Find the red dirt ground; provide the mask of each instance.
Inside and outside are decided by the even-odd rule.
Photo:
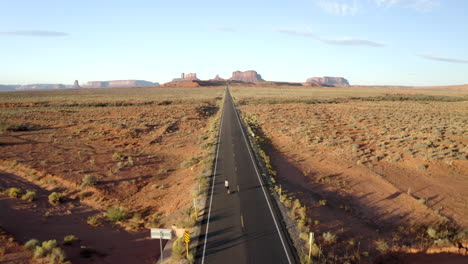
[[[209,165],[210,147],[214,139],[211,127],[217,108],[213,100],[182,102],[164,105],[142,105],[91,107],[54,105],[37,107],[11,106],[1,108],[0,120],[12,124],[29,123],[30,131],[8,132],[0,136],[0,186],[4,190],[12,187],[37,191],[38,201],[29,202],[9,197],[4,193],[0,194],[0,224],[22,244],[32,238],[43,240],[55,239],[60,242],[67,235],[75,235],[81,239],[80,244],[64,247],[72,263],[86,263],[90,261],[79,256],[79,246],[94,248],[106,256],[93,256],[93,263],[153,263],[159,253],[159,240],[149,240],[149,227],[169,227],[173,224],[184,225],[185,210],[191,204],[197,176]],[[100,227],[92,227],[86,223],[88,216],[98,216],[104,219],[104,212],[110,207],[123,207],[127,209],[130,218],[119,225],[114,225],[106,222]],[[65,197],[64,203],[54,206],[47,202],[47,197],[52,191],[64,193]],[[94,175],[99,179],[95,187],[80,187],[84,175]],[[153,223],[150,219],[155,212],[161,214],[158,223]]]
[[[331,232],[337,235],[341,245],[333,248],[349,248],[350,240],[354,244],[360,242],[361,250],[370,252],[371,257],[378,255],[374,243],[378,239],[385,238],[390,247],[404,244],[412,247],[421,245],[413,234],[420,225],[431,225],[446,218],[463,227],[468,227],[468,197],[466,193],[468,186],[468,163],[466,159],[468,152],[466,135],[468,120],[468,106],[466,102],[450,103],[439,102],[423,103],[408,102],[404,103],[382,102],[349,102],[337,104],[320,104],[316,105],[300,104],[246,105],[241,107],[242,111],[256,119],[266,137],[271,140],[271,146],[267,151],[278,174],[278,181],[284,189],[292,193],[310,208],[309,216],[312,220],[319,220],[320,224],[313,226],[314,232]],[[327,206],[320,206],[318,200],[327,200]],[[339,254],[340,250],[329,248],[328,252]],[[428,147],[423,143],[430,141],[432,145]],[[426,165],[424,169],[418,168],[422,164]],[[443,129],[442,136],[437,129]]]

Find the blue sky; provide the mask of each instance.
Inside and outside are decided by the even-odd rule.
[[[164,83],[184,72],[196,72],[201,79],[211,79],[217,74],[228,79],[235,70],[256,70],[265,80],[300,82],[315,76],[343,76],[353,84],[380,85],[447,85],[468,83],[468,1],[452,0],[314,0],[161,1],[139,0],[128,1],[86,0],[75,1],[50,0],[0,0],[0,84],[60,83],[71,84],[77,78],[81,83],[97,80],[140,79]]]

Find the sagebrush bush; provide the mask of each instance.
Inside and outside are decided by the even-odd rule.
[[[303,206],[297,210],[297,213],[300,219],[306,219],[307,215],[307,210],[306,206]]]
[[[315,243],[314,242],[311,246],[311,255],[315,257],[318,257],[320,255],[321,251],[319,246]]]
[[[427,233],[429,237],[434,239],[437,238],[437,232],[434,228],[430,227],[427,229]]]
[[[382,253],[386,253],[389,249],[389,247],[387,243],[382,239],[379,239],[374,242],[376,246],[376,249]]]
[[[50,240],[46,241],[42,242],[42,243],[41,247],[48,252],[49,252],[54,248],[58,246],[58,244],[56,240]]]
[[[62,248],[56,247],[51,250],[51,251],[47,256],[51,262],[52,263],[60,263],[64,261],[66,257],[66,253],[65,252]]]
[[[70,245],[76,242],[79,242],[80,240],[79,238],[74,235],[69,235],[65,236],[63,241],[63,245]]]
[[[112,159],[117,160],[122,160],[123,158],[123,157],[120,153],[117,152],[113,153],[112,158]]]
[[[199,163],[201,159],[202,158],[196,157],[192,157],[187,161],[186,161],[181,164],[181,168],[187,168]]]
[[[21,189],[14,187],[9,189],[8,190],[8,196],[12,198],[20,198],[22,194],[22,193]]]
[[[24,246],[26,246],[24,247],[30,250],[34,250],[38,245],[39,247],[40,243],[37,239],[30,239],[30,240],[26,242]]]
[[[101,219],[97,216],[90,216],[89,218],[88,216],[87,222],[89,225],[94,226],[98,226],[102,225],[102,223]]]
[[[117,222],[122,221],[126,219],[128,215],[127,214],[127,210],[123,208],[109,208],[106,213],[106,215],[109,221],[116,223]]]
[[[82,187],[91,186],[95,186],[97,182],[97,177],[93,175],[85,175],[82,179],[82,185],[81,185]]]
[[[48,200],[50,204],[55,205],[61,203],[63,200],[63,195],[60,193],[56,192],[52,192],[48,197]]]
[[[33,255],[34,258],[41,258],[45,257],[47,253],[45,249],[44,249],[40,246],[36,246],[34,250]]]
[[[22,195],[21,199],[24,200],[31,202],[35,200],[36,196],[36,192],[34,191],[29,190],[23,195]]]
[[[336,235],[335,235],[330,232],[327,232],[322,234],[323,240],[326,242],[324,243],[330,244],[334,244],[336,241]]]
[[[185,251],[184,239],[183,238],[179,238],[174,241],[172,249],[172,257],[176,259],[180,259],[183,258]]]

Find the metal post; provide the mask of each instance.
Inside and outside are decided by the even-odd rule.
[[[186,250],[187,260],[189,257],[189,252],[188,249],[189,251],[188,244],[190,243],[186,242]]]
[[[309,245],[309,252],[308,259],[310,263],[311,261],[311,257],[312,245],[314,241],[312,240],[314,240],[314,236],[313,232],[310,232]]]
[[[162,244],[162,240],[163,234],[161,230],[160,234],[161,238],[160,236],[160,246],[161,260],[161,264],[165,263],[164,262],[163,255]]]

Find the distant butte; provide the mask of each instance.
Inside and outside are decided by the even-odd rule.
[[[210,80],[211,81],[224,81],[226,80],[222,78],[218,75],[217,74],[215,78]]]
[[[313,77],[306,80],[306,83],[313,84],[323,85],[330,86],[349,86],[349,81],[342,77]]]
[[[159,85],[159,83],[155,83],[142,80],[115,80],[111,81],[94,81],[88,82],[82,86],[85,88],[116,88],[135,87],[148,87],[155,86]]]
[[[232,73],[232,77],[228,80],[238,81],[249,82],[255,82],[264,81],[261,76],[261,75],[256,72],[256,71],[251,70],[243,72],[237,71],[236,71]]]
[[[181,76],[181,78],[175,78],[171,81],[174,82],[182,82],[191,81],[195,81],[199,80],[196,73],[187,73],[189,74],[182,73]]]
[[[78,89],[82,87],[80,86],[78,80],[75,80],[75,81],[72,87],[74,89]]]

